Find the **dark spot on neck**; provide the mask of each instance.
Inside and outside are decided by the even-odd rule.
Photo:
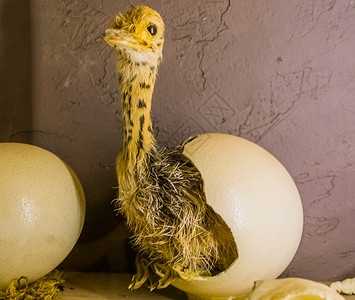
[[[143,134],[142,129],[144,121],[144,115],[142,115],[140,119],[140,123],[141,127],[139,133],[139,137],[137,143],[137,150],[138,148],[137,154],[137,158],[139,155],[141,150],[143,150]]]
[[[139,133],[139,138],[137,142],[138,151],[139,150],[143,149],[143,135],[141,130]]]
[[[150,85],[144,82],[141,82],[140,84],[140,88],[145,89],[150,89]]]
[[[117,74],[118,80],[120,83],[121,83],[123,79],[122,74],[120,73]]]
[[[145,117],[146,116],[142,115],[140,117],[140,128],[141,132],[143,130],[144,120],[145,122]]]
[[[141,150],[143,150],[143,137],[140,131],[139,136],[139,138],[137,142],[137,150],[138,148],[137,154],[137,158],[139,155]]]
[[[139,99],[138,106],[138,108],[146,108],[146,104],[144,100],[145,99]]]
[[[132,82],[136,79],[137,75],[136,73],[130,80],[130,82]]]

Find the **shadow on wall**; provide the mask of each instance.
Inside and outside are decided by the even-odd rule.
[[[2,0],[0,3],[0,142],[21,142],[30,143],[31,139],[32,111],[31,106],[32,102],[31,96],[32,92],[31,83],[31,33],[30,10],[30,1],[16,0]]]
[[[36,4],[23,0],[0,0],[0,142],[18,142],[32,144],[51,150],[50,144],[36,142],[35,127],[37,120],[32,116],[37,114],[33,106],[36,100],[33,92],[34,74],[39,69],[45,69],[46,65],[34,65],[32,50],[37,41],[33,40],[36,22],[40,19],[39,12],[31,13]],[[112,229],[116,224],[109,213],[113,209],[109,205],[109,211],[106,207],[100,211],[91,211],[87,216],[86,224],[92,225],[84,227],[83,233],[78,244],[62,264],[60,268],[68,270],[87,271],[106,271],[125,272],[134,268],[134,256],[130,257],[127,263],[125,258],[129,248],[128,243],[128,236],[122,222],[117,228]],[[105,197],[93,197],[95,201],[104,201]],[[97,178],[98,174],[84,169],[90,174]],[[106,255],[109,248],[113,248],[112,255]],[[107,227],[110,227],[110,232],[102,236]],[[96,206],[102,208],[105,204],[100,204]],[[61,153],[52,152],[61,157]],[[108,200],[109,204],[113,197]],[[54,9],[54,5],[49,8]],[[46,14],[52,12],[48,10]],[[60,71],[65,72],[65,69]]]

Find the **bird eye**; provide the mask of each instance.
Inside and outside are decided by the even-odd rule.
[[[151,25],[147,27],[148,32],[153,36],[157,34],[157,27],[155,25]]]

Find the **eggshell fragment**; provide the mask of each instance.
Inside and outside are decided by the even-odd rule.
[[[344,300],[344,298],[327,286],[323,284],[308,280],[299,278],[284,278],[286,279],[281,279],[261,281],[256,283],[252,293],[245,298],[245,300],[303,300]]]
[[[342,281],[333,282],[330,286],[332,289],[340,293],[347,294],[352,295],[350,294],[355,294],[355,278],[349,278]]]

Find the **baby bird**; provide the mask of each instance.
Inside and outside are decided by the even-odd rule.
[[[212,276],[226,270],[238,257],[237,247],[231,232],[221,217],[207,204],[202,177],[198,170],[190,160],[183,155],[183,145],[170,150],[158,148],[154,136],[150,115],[152,95],[159,65],[161,61],[164,38],[164,22],[156,11],[144,6],[137,6],[129,10],[123,15],[117,16],[114,25],[105,31],[104,40],[115,49],[117,57],[117,69],[119,84],[122,96],[122,113],[124,125],[124,133],[123,144],[117,158],[117,174],[119,191],[116,203],[118,210],[126,217],[128,226],[132,230],[134,245],[138,251],[136,260],[137,274],[133,276],[130,288],[135,290],[147,282],[151,289],[164,288],[178,278],[192,280],[199,276]]]

